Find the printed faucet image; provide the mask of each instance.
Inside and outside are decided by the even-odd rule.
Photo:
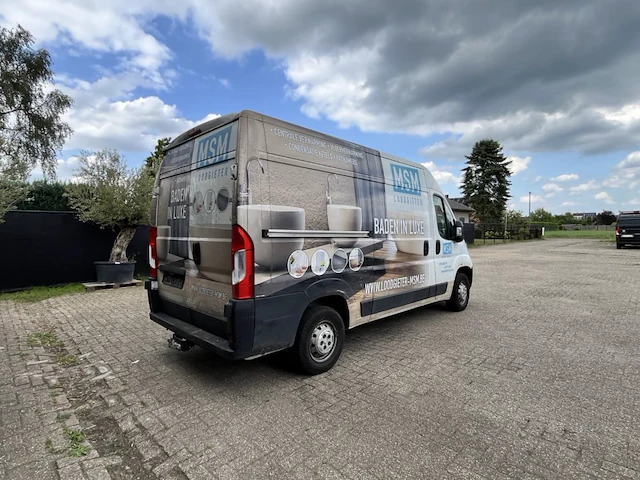
[[[360,231],[362,228],[362,209],[356,206],[335,204],[332,203],[330,191],[330,181],[331,177],[335,177],[337,185],[339,181],[337,174],[330,174],[327,178],[326,194],[328,226],[330,231]],[[334,244],[341,247],[351,247],[357,243],[358,238],[331,238]]]
[[[462,234],[462,224],[455,218],[443,192],[431,172],[423,165],[247,109],[204,122],[174,138],[165,150],[152,192],[149,246],[149,279],[145,282],[152,321],[169,330],[169,347],[182,351],[198,346],[230,360],[248,360],[285,350],[296,368],[309,375],[328,371],[339,360],[348,332],[358,326],[441,301],[458,313],[468,308],[474,267]],[[389,324],[387,328],[402,328],[402,322]]]

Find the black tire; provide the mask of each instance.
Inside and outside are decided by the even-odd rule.
[[[462,273],[458,273],[455,280],[451,296],[447,303],[449,309],[456,312],[463,311],[468,306],[470,291],[470,283],[466,274]],[[464,290],[467,294],[463,294],[459,286],[464,285]]]
[[[343,346],[345,334],[344,322],[338,312],[328,306],[315,305],[308,308],[302,318],[293,348],[291,352],[296,365],[302,372],[313,375],[325,372],[331,369],[340,356]]]

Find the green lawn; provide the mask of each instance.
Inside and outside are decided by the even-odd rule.
[[[75,293],[81,293],[85,291],[84,286],[80,283],[67,284],[67,285],[51,287],[42,286],[12,293],[0,293],[0,302],[11,300],[17,302],[38,302],[53,297]]]
[[[589,238],[613,241],[615,241],[615,230],[572,230],[567,231],[561,230],[556,231],[545,231],[545,238]]]

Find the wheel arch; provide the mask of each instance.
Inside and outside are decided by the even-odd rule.
[[[466,275],[469,280],[469,285],[471,288],[471,286],[473,282],[473,270],[471,267],[467,266],[463,266],[458,269],[458,273],[462,273]]]
[[[349,327],[350,316],[347,302],[345,298],[340,295],[334,294],[317,298],[309,304],[308,308],[315,305],[320,305],[329,307],[333,309],[338,312],[343,321],[345,329],[346,331]]]

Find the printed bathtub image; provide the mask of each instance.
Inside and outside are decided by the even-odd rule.
[[[307,255],[304,251],[298,250],[290,254],[287,265],[289,273],[292,277],[296,278],[300,278],[305,274],[308,269],[309,265],[309,260]]]
[[[327,270],[329,266],[330,260],[328,253],[322,249],[318,249],[313,255],[311,261],[311,266],[312,272],[316,275],[323,275]]]

